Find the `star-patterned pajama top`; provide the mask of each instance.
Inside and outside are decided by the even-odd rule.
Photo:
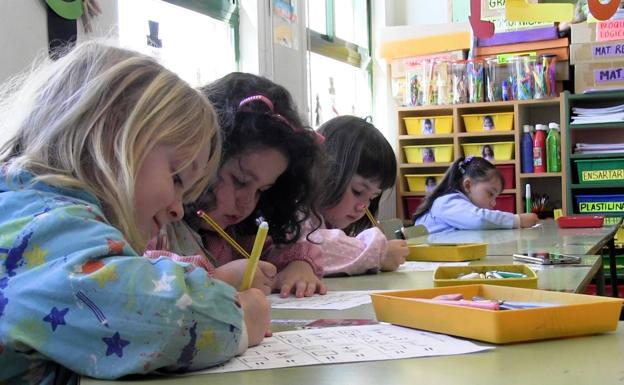
[[[40,182],[32,184],[33,175],[25,171],[8,179],[3,170],[0,174],[0,383],[31,384],[76,383],[79,374],[110,380],[124,375],[157,371],[183,371],[203,368],[225,362],[236,354],[243,339],[243,315],[232,287],[209,276],[205,270],[166,258],[143,258],[127,244],[122,234],[105,219],[97,199],[88,192],[54,187]]]

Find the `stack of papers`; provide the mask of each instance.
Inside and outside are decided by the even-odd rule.
[[[597,108],[583,108],[573,107],[572,111],[574,116],[572,117],[571,124],[584,124],[599,123],[622,122],[624,121],[624,105],[617,105],[617,106]]]
[[[624,153],[624,143],[599,144],[577,143],[574,152],[580,154],[590,154],[613,153]]]

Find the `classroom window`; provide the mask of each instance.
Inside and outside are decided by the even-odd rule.
[[[167,1],[157,0],[118,0],[119,16],[119,39],[121,45],[159,58],[161,63],[176,73],[194,87],[201,86],[221,77],[230,72],[237,70],[237,49],[238,11],[236,2],[231,0],[218,0],[207,2],[176,0]]]
[[[350,114],[362,117],[372,115],[372,102],[371,83],[369,17],[370,4],[368,0],[325,0],[323,1],[308,1],[308,17],[309,53],[308,57],[309,79],[309,102],[312,121],[314,128],[336,116]]]

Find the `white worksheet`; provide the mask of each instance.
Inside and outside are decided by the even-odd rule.
[[[267,338],[258,346],[250,348],[242,355],[234,358],[222,365],[210,369],[188,374],[224,373],[236,371],[280,368],[324,364],[373,361],[462,354],[478,352],[495,348],[491,346],[480,346],[471,342],[440,334],[433,333],[386,324],[358,326],[334,327],[320,329],[291,331],[275,333],[272,337]]]
[[[297,298],[292,295],[286,298],[280,298],[278,294],[269,295],[268,299],[273,309],[324,310],[342,310],[351,308],[366,304],[371,303],[371,299],[370,294],[377,291],[330,291],[324,295],[316,294],[310,297]]]
[[[470,262],[435,262],[407,261],[398,267],[397,272],[422,271],[435,271],[436,268],[440,266],[468,266]]]

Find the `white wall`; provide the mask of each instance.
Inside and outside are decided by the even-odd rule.
[[[32,61],[40,55],[46,55],[48,42],[47,29],[47,15],[44,2],[40,0],[0,0],[0,51],[3,55],[0,61],[0,83],[12,76],[28,68]],[[102,12],[93,23],[93,33],[89,36],[116,36],[117,0],[105,0],[99,2]],[[78,40],[84,38],[84,33],[79,21]]]

